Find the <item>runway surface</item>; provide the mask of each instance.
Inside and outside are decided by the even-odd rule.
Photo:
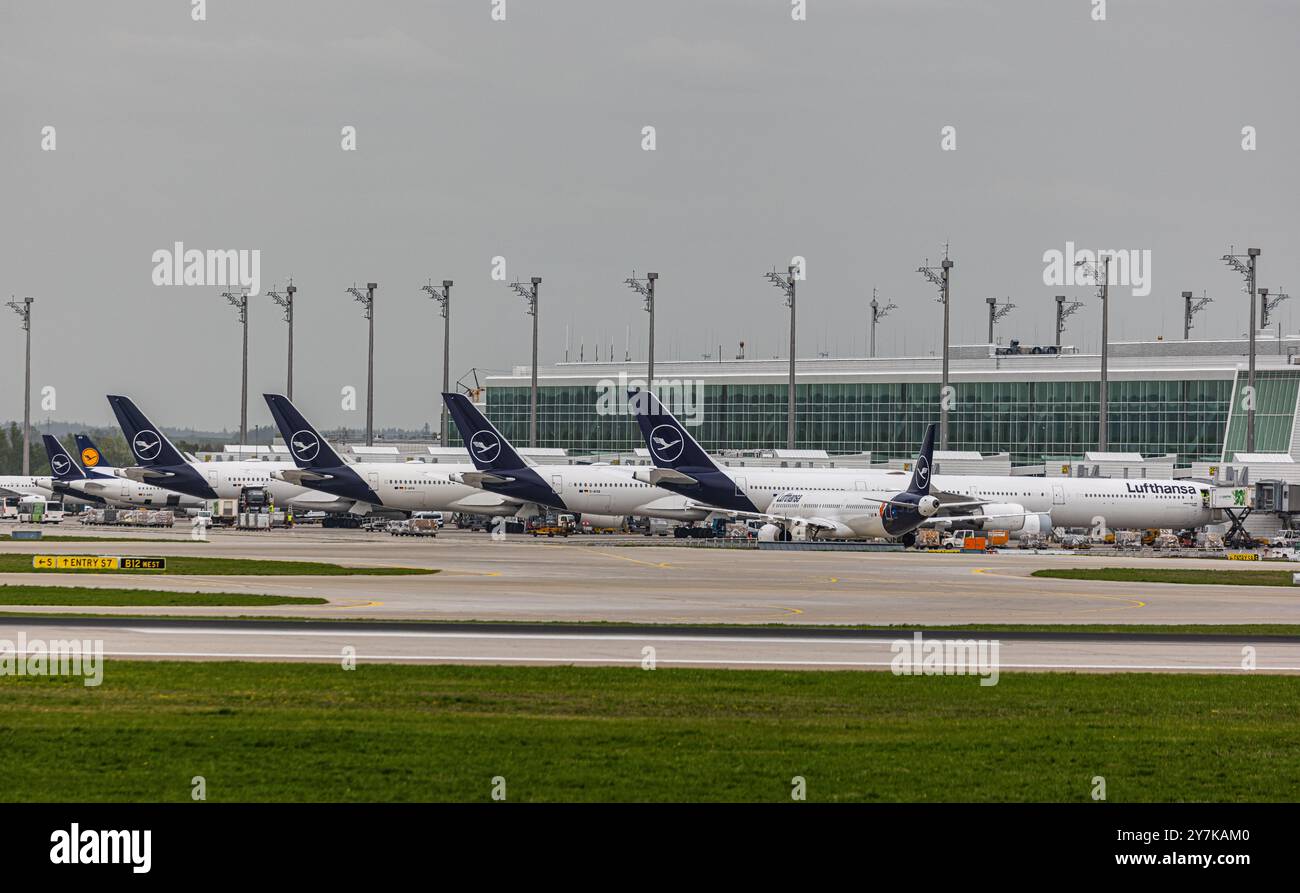
[[[227,591],[325,597],[328,605],[221,608],[94,608],[95,613],[301,616],[306,617],[447,620],[601,621],[656,623],[936,625],[971,623],[1163,624],[1254,623],[1300,623],[1300,588],[1115,583],[1031,578],[1035,568],[1104,566],[1209,567],[1231,571],[1260,569],[1259,563],[1082,555],[769,552],[693,548],[640,538],[577,537],[565,540],[511,538],[499,543],[483,533],[446,531],[433,542],[348,531],[300,529],[289,532],[216,532],[208,543],[194,543],[178,532],[174,543],[2,543],[0,551],[45,554],[199,555],[438,568],[442,572],[429,576],[270,577],[97,575],[48,573],[0,574],[0,584],[46,584],[216,592]],[[41,608],[38,613],[79,612],[82,608]]]
[[[983,644],[983,651],[958,652],[935,666],[965,667],[964,674],[992,679],[1003,673],[1021,671],[1300,673],[1300,640],[1157,638],[1135,636],[1007,635],[976,633],[925,635],[919,647],[913,635],[809,630],[594,629],[526,627],[447,628],[432,624],[357,625],[324,623],[287,624],[253,621],[145,621],[125,618],[116,622],[77,619],[24,621],[11,618],[0,623],[0,639],[15,643],[58,640],[100,640],[108,667],[113,659],[156,660],[180,659],[338,662],[354,657],[358,666],[368,662],[438,664],[587,665],[659,667],[717,667],[758,669],[887,670],[896,665],[922,671],[925,642],[959,637]]]

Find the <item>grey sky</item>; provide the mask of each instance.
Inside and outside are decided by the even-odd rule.
[[[878,335],[881,354],[924,354],[939,347],[939,305],[914,268],[952,242],[954,343],[983,341],[989,295],[1017,303],[1001,333],[1048,343],[1055,289],[1042,285],[1042,253],[1072,240],[1086,248],[1151,248],[1155,275],[1149,299],[1115,298],[1113,338],[1181,337],[1181,290],[1216,297],[1197,325],[1200,334],[1244,333],[1246,306],[1238,278],[1217,260],[1230,243],[1262,247],[1260,285],[1300,290],[1295,56],[1300,8],[1295,2],[1109,2],[1107,22],[1091,21],[1092,0],[969,2],[808,0],[808,21],[791,22],[789,0],[507,1],[507,22],[490,20],[491,1],[366,3],[209,0],[206,22],[192,22],[187,0],[123,3],[9,2],[0,9],[0,292],[37,296],[33,385],[58,387],[57,419],[109,423],[105,392],[129,393],[164,425],[237,426],[239,326],[215,287],[154,288],[151,253],[172,246],[261,249],[263,288],[294,275],[299,291],[295,398],[321,424],[361,426],[365,413],[340,411],[340,387],[365,388],[365,325],[345,286],[378,280],[376,423],[417,426],[436,417],[442,332],[423,282],[454,278],[452,375],[528,362],[529,325],[521,299],[489,276],[492,256],[505,255],[510,279],[542,275],[542,362],[562,359],[565,337],[622,355],[629,325],[634,361],[644,357],[645,313],[622,281],[632,272],[659,271],[659,359],[691,358],[747,340],[750,356],[784,355],[787,321],[780,294],[761,274],[805,255],[809,279],[800,285],[800,353],[864,354],[871,286],[900,305]],[[284,324],[265,295],[252,302],[250,425],[270,423],[259,393],[284,388]],[[4,386],[0,417],[21,417],[21,330],[6,308],[0,330]],[[1089,306],[1071,320],[1067,342],[1095,351],[1100,320],[1089,288],[1069,289]],[[358,127],[358,151],[340,151],[342,126]],[[42,126],[57,127],[57,152],[40,151]],[[1258,151],[1241,151],[1241,127],[1258,128]],[[957,127],[957,151],[940,151],[942,126]],[[640,149],[644,125],[657,128],[657,150]]]

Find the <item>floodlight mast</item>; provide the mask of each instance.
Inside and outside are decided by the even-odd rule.
[[[786,305],[790,310],[789,345],[789,365],[787,395],[787,427],[786,448],[792,451],[795,447],[796,435],[796,287],[796,274],[798,267],[792,264],[788,266],[787,275],[783,276],[774,270],[764,275],[774,285],[783,291],[786,297]]]
[[[30,430],[31,362],[31,311],[34,298],[27,295],[21,302],[12,299],[6,304],[20,316],[22,327],[25,333],[24,413],[23,438],[22,476],[30,476]]]
[[[1272,314],[1279,304],[1290,299],[1290,295],[1281,291],[1272,292],[1268,289],[1259,288],[1261,319],[1260,328],[1265,329],[1269,326]]]
[[[366,426],[365,437],[367,446],[372,446],[374,441],[373,426],[374,392],[374,305],[377,283],[369,282],[364,293],[356,286],[346,289],[364,308],[364,316],[368,322],[368,352]]]
[[[947,256],[947,249],[945,245],[945,257],[938,268],[929,266],[927,257],[925,264],[917,270],[925,279],[938,287],[940,294],[938,300],[943,306],[943,336],[942,367],[940,397],[940,450],[947,450],[949,445],[949,406],[952,401],[949,385],[950,299],[950,272],[954,264]]]
[[[1108,451],[1108,307],[1109,269],[1112,255],[1103,253],[1100,265],[1096,262],[1076,261],[1075,265],[1098,284],[1098,296],[1102,303],[1101,347],[1100,364],[1098,430],[1098,449],[1102,452]]]
[[[876,358],[876,330],[879,320],[887,316],[890,311],[897,309],[897,305],[890,301],[884,305],[879,304],[877,297],[877,289],[873,287],[873,295],[870,303],[871,311],[871,324],[869,357]]]
[[[1243,276],[1246,281],[1245,289],[1249,295],[1248,366],[1248,380],[1247,384],[1249,399],[1245,404],[1247,422],[1246,441],[1246,452],[1253,452],[1255,448],[1256,360],[1256,308],[1257,260],[1262,251],[1258,248],[1248,248],[1246,255],[1236,255],[1230,245],[1230,252],[1221,258],[1229,267]]]
[[[1009,301],[1001,305],[997,305],[997,298],[991,297],[986,299],[988,305],[989,313],[988,344],[994,344],[994,332],[995,324],[1007,316],[1017,306]]]
[[[294,311],[294,297],[297,290],[291,277],[283,295],[276,290],[270,290],[266,292],[284,311],[284,319],[288,326],[286,396],[291,402],[293,398],[293,375],[294,361],[293,357]]]
[[[248,304],[249,288],[243,288],[240,293],[230,292],[221,293],[231,305],[237,307],[242,328],[241,396],[240,419],[240,446],[247,445],[247,405],[248,383]]]
[[[1061,341],[1065,326],[1065,320],[1084,306],[1083,302],[1075,301],[1067,302],[1066,296],[1062,295],[1055,296],[1056,308],[1055,343],[1059,354],[1061,346]]]
[[[510,285],[527,303],[527,313],[532,316],[532,353],[530,399],[529,444],[533,449],[537,447],[538,367],[538,307],[539,287],[542,281],[541,277],[533,276],[528,283],[517,281]]]
[[[1204,291],[1200,299],[1194,299],[1192,291],[1183,291],[1181,294],[1184,301],[1184,340],[1189,340],[1195,314],[1201,311],[1208,304],[1214,300],[1204,295]]]
[[[655,289],[658,276],[657,272],[649,272],[644,279],[638,279],[634,270],[632,276],[625,280],[625,284],[644,297],[644,308],[649,316],[647,374],[647,389],[654,391],[655,331]]]
[[[421,289],[438,303],[444,324],[443,378],[442,393],[449,393],[450,319],[450,290],[454,282],[450,280],[442,280],[441,290],[434,286],[431,280]],[[440,445],[446,447],[449,441],[449,416],[445,400],[438,400],[441,406]]]

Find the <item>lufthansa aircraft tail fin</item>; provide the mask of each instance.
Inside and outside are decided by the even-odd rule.
[[[655,467],[672,469],[685,468],[719,471],[717,465],[692,436],[686,431],[686,427],[665,408],[654,393],[648,391],[634,390],[629,392],[630,409],[637,421]]]
[[[346,464],[323,436],[315,429],[285,396],[274,394],[264,394],[264,398],[296,465],[303,469],[339,467]]]
[[[920,451],[917,456],[908,489],[909,493],[921,495],[926,495],[930,493],[931,476],[933,460],[933,454],[936,425],[931,423],[927,428]]]
[[[475,407],[465,394],[443,393],[443,398],[476,468],[481,471],[507,471],[527,467],[527,463],[519,455],[511,444]]]
[[[83,470],[72,459],[68,452],[56,438],[49,434],[44,434],[43,439],[53,478],[59,482],[66,482],[85,479],[86,475]]]
[[[108,399],[122,429],[134,457],[141,467],[180,466],[188,464],[176,447],[161,432],[136,406],[130,399],[124,396],[108,395]]]
[[[96,470],[110,471],[114,467],[102,454],[90,437],[84,434],[74,434],[76,447],[80,454],[80,464],[89,471]]]

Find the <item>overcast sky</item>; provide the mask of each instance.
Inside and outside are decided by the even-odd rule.
[[[1066,245],[1152,251],[1152,295],[1115,297],[1112,338],[1181,337],[1182,289],[1214,296],[1196,331],[1217,336],[1246,331],[1241,281],[1218,260],[1230,243],[1262,247],[1260,285],[1300,290],[1296,91],[1300,6],[1288,0],[1110,0],[1105,22],[1092,21],[1093,1],[808,0],[807,21],[792,22],[790,0],[506,0],[506,22],[492,21],[492,0],[381,2],[208,0],[206,21],[192,21],[190,0],[55,3],[13,0],[0,7],[0,293],[36,296],[33,388],[57,387],[56,419],[110,423],[105,392],[129,393],[163,425],[211,428],[238,426],[239,328],[218,287],[154,287],[152,253],[182,240],[189,249],[259,249],[264,289],[293,276],[298,288],[296,400],[320,424],[362,426],[365,412],[340,410],[340,388],[365,386],[365,323],[346,286],[378,281],[376,424],[417,426],[436,417],[442,331],[423,282],[454,279],[452,376],[528,362],[530,328],[522,300],[491,276],[493,256],[505,256],[510,279],[542,276],[542,362],[562,360],[565,340],[622,356],[629,325],[633,360],[645,355],[645,313],[622,281],[632,272],[659,271],[658,358],[690,358],[748,341],[750,356],[785,355],[787,312],[762,273],[802,254],[799,354],[863,355],[872,286],[899,305],[877,336],[881,355],[924,355],[940,345],[940,307],[915,268],[952,244],[954,344],[985,340],[987,296],[1015,302],[1002,334],[1050,343],[1055,289],[1043,284],[1043,252]],[[260,393],[284,388],[284,324],[268,296],[251,300],[250,425],[270,423]],[[1,418],[21,417],[21,329],[7,309],[0,324]],[[1101,325],[1090,287],[1065,289],[1089,305],[1071,320],[1067,342],[1095,351]],[[341,150],[341,128],[356,126],[356,151]],[[1258,149],[1242,151],[1242,127],[1256,127]],[[942,151],[941,128],[956,127],[956,151]],[[44,126],[56,127],[56,151],[41,150]],[[642,150],[644,126],[656,127],[655,151]]]

